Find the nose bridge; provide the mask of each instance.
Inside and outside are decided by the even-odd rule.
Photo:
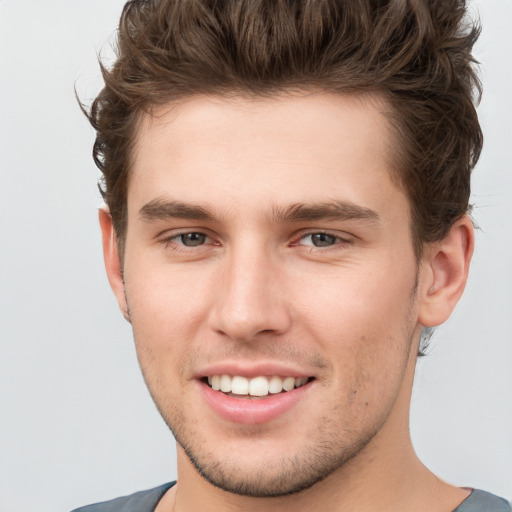
[[[267,332],[272,332],[276,334],[284,332],[289,327],[289,314],[282,296],[279,292],[278,278],[279,272],[279,258],[273,257],[267,247],[256,240],[249,240],[232,247],[223,264],[223,269],[215,299],[212,318],[214,329],[223,333],[231,338],[241,341],[251,341],[258,333]]]

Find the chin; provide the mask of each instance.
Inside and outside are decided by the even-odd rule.
[[[327,435],[328,428],[318,428],[313,439],[304,442],[300,451],[279,455],[274,458],[262,455],[263,450],[251,450],[244,455],[244,448],[232,449],[226,444],[217,450],[206,450],[196,437],[192,445],[182,439],[179,433],[173,432],[177,441],[196,470],[205,480],[214,486],[227,492],[244,496],[268,498],[285,496],[299,493],[313,486],[336,472],[342,471],[344,465],[361,452],[374,436],[376,431],[350,443],[344,442],[341,437],[333,439]],[[275,453],[267,448],[266,452]]]

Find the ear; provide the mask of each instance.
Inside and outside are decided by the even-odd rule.
[[[115,232],[113,226],[112,219],[107,207],[99,208],[99,221],[102,234],[102,242],[105,267],[110,285],[117,299],[121,311],[126,320],[130,322],[128,307],[126,300],[124,283],[122,274],[122,270],[117,248]]]
[[[467,280],[470,263],[474,247],[474,231],[472,223],[467,214],[452,226],[445,238],[441,241],[431,245],[426,251],[422,265],[421,277],[422,281],[420,289],[421,296],[419,303],[419,322],[426,327],[433,327],[439,325],[447,320],[454,309],[464,290]]]

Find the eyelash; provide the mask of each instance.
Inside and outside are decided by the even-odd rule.
[[[176,240],[187,235],[199,235],[211,240],[211,237],[205,233],[200,231],[182,231],[184,232],[177,233],[163,239],[162,242],[165,248],[168,248],[180,252],[187,252],[193,250],[197,247],[201,247],[205,245],[204,243],[196,246],[188,246],[181,242],[176,242]],[[215,246],[219,244],[214,243]]]
[[[302,245],[312,251],[315,250],[327,251],[330,249],[337,249],[348,245],[352,242],[347,239],[342,237],[338,234],[327,231],[313,231],[301,235],[297,242],[295,242],[291,245],[297,246],[298,245]],[[308,237],[318,236],[316,235],[324,235],[330,237],[334,239],[333,243],[327,246],[322,247],[320,246],[315,246],[313,243],[305,245],[306,244],[300,244],[298,243]]]

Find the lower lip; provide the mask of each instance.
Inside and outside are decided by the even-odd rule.
[[[214,412],[221,417],[229,421],[244,424],[260,424],[269,422],[277,418],[293,408],[309,389],[312,383],[312,381],[300,387],[293,390],[273,395],[268,395],[264,398],[253,399],[247,398],[236,398],[214,390],[203,382],[200,382],[202,394],[205,400]]]

